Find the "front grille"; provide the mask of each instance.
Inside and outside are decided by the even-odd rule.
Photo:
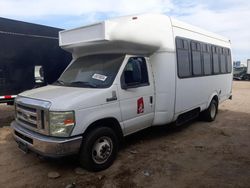
[[[35,113],[36,111],[36,109],[34,108],[28,107],[23,105],[17,104],[17,108],[18,107],[27,111],[29,111]]]
[[[18,123],[26,128],[30,129],[34,131],[47,134],[46,120],[45,111],[42,109],[35,107],[29,105],[21,104],[16,103],[16,120]]]
[[[22,122],[22,123],[34,128],[37,128],[37,125],[24,120],[20,118],[18,118],[18,121]]]
[[[38,123],[37,121],[38,117],[38,113],[37,109],[29,107],[23,105],[17,104],[16,106],[16,110],[17,120],[29,126],[36,128],[38,127]]]

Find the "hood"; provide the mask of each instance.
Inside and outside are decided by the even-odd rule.
[[[92,107],[94,106],[101,105],[107,103],[106,99],[111,97],[112,95],[112,91],[116,91],[116,86],[112,86],[109,88],[86,88],[72,87],[58,86],[51,85],[43,87],[26,91],[18,95],[29,98],[42,100],[51,102],[51,105],[50,110],[57,110],[61,111],[68,110],[73,110]]]

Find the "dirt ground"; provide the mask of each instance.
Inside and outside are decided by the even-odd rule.
[[[233,83],[233,100],[229,100],[223,103],[219,107],[219,112],[216,121],[208,123],[196,120],[178,129],[169,128],[168,126],[147,129],[126,138],[125,144],[121,149],[115,162],[110,168],[104,171],[96,173],[91,173],[79,168],[79,165],[75,157],[71,157],[59,160],[43,159],[32,153],[25,154],[20,151],[11,136],[9,124],[13,115],[13,107],[0,105],[0,187],[67,187],[122,187],[126,188],[133,187],[167,187],[171,188],[188,187],[189,188],[200,187],[204,188],[217,187],[250,187],[250,82],[240,82],[238,81]],[[53,171],[59,172],[60,177],[56,179],[48,179],[48,173]]]

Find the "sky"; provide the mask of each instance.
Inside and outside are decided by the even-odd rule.
[[[202,28],[227,37],[231,40],[232,44],[233,60],[241,60],[244,64],[248,58],[250,60],[250,1],[244,0],[187,0],[183,1],[179,0],[0,0],[0,17],[2,17],[40,24],[67,29],[77,27],[115,17],[127,15],[146,13],[160,13],[168,15],[180,20]]]

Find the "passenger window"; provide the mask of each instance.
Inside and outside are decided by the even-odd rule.
[[[180,40],[182,43],[182,45],[177,45],[177,59],[178,73],[179,77],[190,77],[191,75],[191,71],[189,58],[189,54],[188,41],[186,40]]]
[[[178,37],[174,40],[176,41],[176,46],[177,66],[178,78],[187,78],[201,76],[206,76],[214,74],[216,75],[219,74],[232,73],[232,63],[230,49],[220,46],[213,45],[211,44],[198,41],[192,41],[194,40]]]
[[[123,74],[125,87],[128,86],[126,87],[142,86],[149,85],[147,67],[145,58],[141,57],[131,57],[128,61],[128,62],[124,70],[124,72]]]
[[[198,75],[202,75],[202,64],[201,59],[200,44],[198,43],[192,42],[192,61],[193,75],[198,76]]]
[[[220,65],[221,73],[226,73],[227,69],[226,71],[226,54],[224,53],[226,53],[225,49],[222,49],[222,52],[220,56]]]
[[[211,75],[212,73],[212,68],[211,57],[209,53],[205,53],[203,54],[204,62],[204,74],[207,75]]]
[[[212,73],[212,62],[210,53],[211,49],[210,51],[210,46],[206,44],[203,44],[203,58],[204,74],[207,75],[211,75]]]
[[[212,52],[213,60],[213,73],[215,74],[219,74],[220,73],[219,62],[218,47],[213,46],[212,49],[213,54]]]
[[[176,47],[179,49],[185,48],[183,46],[183,41],[180,39],[176,39]]]
[[[226,62],[227,60],[227,73],[231,73],[232,71],[232,65],[231,58],[231,54],[229,49],[227,49],[227,57],[226,55],[227,59]]]

